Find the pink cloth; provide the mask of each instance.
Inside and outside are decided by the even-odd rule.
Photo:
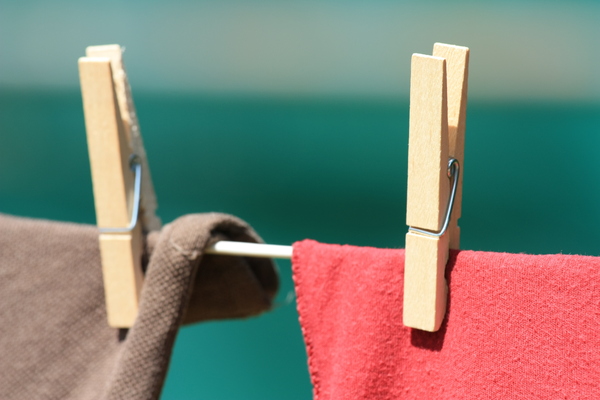
[[[596,399],[600,398],[600,258],[568,255],[532,255],[463,251],[452,252],[446,273],[450,292],[448,312],[440,332],[430,333],[406,328],[402,324],[404,250],[381,249],[321,244],[307,240],[294,244],[293,269],[300,320],[309,358],[309,368],[316,399]]]

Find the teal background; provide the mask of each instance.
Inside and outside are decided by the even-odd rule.
[[[600,255],[600,178],[600,52],[595,50],[600,33],[600,3],[593,1],[369,1],[185,1],[77,1],[0,0],[0,213],[93,224],[95,216],[76,61],[87,45],[118,43],[128,46],[125,58],[164,223],[188,213],[215,211],[231,213],[248,221],[268,243],[287,244],[309,237],[323,242],[382,247],[403,247],[405,232],[410,56],[412,52],[430,53],[435,40],[465,45],[472,49],[467,126],[461,246],[465,249],[520,253],[554,253]],[[200,324],[180,330],[162,399],[310,399],[311,391],[303,342],[295,308],[289,262],[279,260],[282,286],[275,311],[247,320]]]

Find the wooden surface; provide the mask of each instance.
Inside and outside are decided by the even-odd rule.
[[[461,215],[462,203],[462,194],[464,170],[464,154],[467,100],[468,80],[469,48],[465,47],[436,43],[433,50],[433,56],[446,58],[447,88],[448,130],[449,144],[449,155],[457,159],[461,168],[451,221],[448,228],[450,236],[450,249],[460,249],[460,228],[457,223]]]
[[[134,177],[129,165],[129,158],[132,152],[125,133],[113,83],[113,76],[110,58],[80,58],[79,67],[89,154],[90,158],[97,221],[98,227],[127,227],[131,217],[133,182]],[[109,325],[115,327],[131,327],[137,314],[139,294],[141,289],[143,277],[141,269],[141,230],[139,224],[131,233],[113,233],[100,235],[100,246]]]
[[[445,215],[450,188],[447,173],[448,156],[449,152],[448,143],[446,83],[446,62],[444,58],[415,54],[412,58],[411,71],[408,173],[407,206],[407,222],[409,226],[438,232],[442,226]],[[446,281],[443,275],[448,255],[448,234],[438,237],[432,237],[410,231],[406,236],[403,318],[404,325],[414,328],[429,331],[438,331],[445,314],[447,297]]]
[[[140,218],[143,229],[147,231],[154,230],[159,230],[161,227],[161,220],[156,216],[157,202],[155,192],[152,181],[149,165],[144,147],[139,124],[131,91],[123,61],[123,51],[120,45],[105,45],[101,46],[93,46],[87,47],[86,52],[87,57],[105,57],[110,58],[114,85],[124,132],[133,151],[140,159],[142,166],[142,191],[140,209]]]
[[[405,258],[403,314],[403,322],[405,326],[427,331],[433,332],[438,330],[445,316],[447,300],[447,285],[444,274],[448,257],[449,235],[446,234],[439,238],[426,236],[412,232],[406,234]]]
[[[407,208],[407,224],[412,227],[433,231],[440,231],[446,211],[451,182],[446,175],[449,156],[458,159],[460,167],[460,175],[450,224],[445,234],[440,237],[434,237],[411,231],[406,236],[403,321],[406,326],[428,331],[437,331],[444,319],[448,294],[445,272],[449,248],[459,249],[460,243],[460,229],[457,222],[461,215],[466,111],[469,49],[464,47],[435,43],[432,56],[413,55],[411,70],[411,79]]]
[[[441,228],[445,214],[449,190],[447,171],[448,156],[449,152],[448,145],[447,112],[446,103],[446,61],[442,58],[416,54],[412,56],[411,71],[409,139],[408,164],[407,211],[407,225],[433,231],[437,231]]]

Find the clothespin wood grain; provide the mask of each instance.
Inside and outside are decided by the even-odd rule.
[[[94,194],[97,222],[99,228],[123,228],[129,225],[133,207],[133,174],[130,168],[130,156],[136,154],[142,166],[142,197],[139,223],[130,232],[100,233],[99,238],[109,326],[123,328],[132,326],[137,315],[139,295],[143,281],[141,265],[142,247],[142,228],[148,230],[160,228],[160,220],[155,216],[156,202],[129,87],[123,67],[120,46],[101,46],[87,48],[87,54],[100,57],[87,57],[79,59],[79,68]]]
[[[408,183],[407,194],[407,223],[410,227],[431,232],[439,232],[442,228],[449,203],[450,187],[448,162],[451,155],[457,159],[461,168],[464,155],[464,117],[466,105],[466,75],[468,59],[468,48],[436,44],[433,56],[414,54],[412,60],[411,71]],[[444,318],[447,300],[447,286],[445,278],[445,269],[448,257],[448,249],[452,246],[458,248],[460,231],[457,224],[462,196],[454,196],[454,212],[447,233],[437,237],[409,230],[406,236],[403,319],[404,325],[427,331],[437,331]],[[449,110],[453,114],[452,140],[449,139]],[[460,188],[462,174],[458,174],[458,183]]]

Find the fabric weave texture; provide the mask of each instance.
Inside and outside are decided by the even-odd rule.
[[[128,330],[113,329],[107,325],[97,228],[91,226],[29,219],[0,215],[0,399],[156,399],[160,396],[177,332],[181,324],[210,320],[253,316],[269,310],[278,287],[278,274],[271,260],[236,257],[203,255],[204,248],[219,238],[238,241],[261,242],[260,237],[244,222],[232,216],[214,213],[185,216],[147,236],[145,279],[140,299],[139,314],[133,327]]]
[[[532,255],[466,251],[451,251],[446,273],[449,286],[448,312],[439,332],[431,333],[404,327],[402,321],[404,250],[328,245],[309,240],[293,244],[293,272],[300,320],[309,358],[309,368],[316,400],[343,399],[600,399],[600,257],[566,255]]]

